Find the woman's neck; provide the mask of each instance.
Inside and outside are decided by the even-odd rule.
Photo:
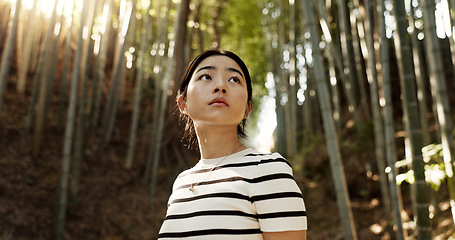
[[[196,131],[198,139],[201,158],[206,159],[210,159],[217,158],[232,154],[240,151],[245,149],[245,148],[239,139],[237,133],[237,129],[233,130],[231,129],[212,127],[208,127],[200,128],[196,127]]]

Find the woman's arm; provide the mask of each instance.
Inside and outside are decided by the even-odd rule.
[[[263,239],[266,240],[306,240],[306,230],[301,230],[303,231],[294,231],[274,232],[263,232]]]

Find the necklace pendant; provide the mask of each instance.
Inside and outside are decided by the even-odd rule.
[[[189,189],[190,192],[194,192],[194,187],[192,185]]]

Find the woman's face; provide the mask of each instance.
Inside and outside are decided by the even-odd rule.
[[[188,84],[186,97],[180,96],[178,100],[179,109],[191,118],[196,126],[204,124],[214,126],[232,126],[237,132],[237,125],[245,118],[247,118],[253,106],[248,101],[247,85],[242,71],[238,64],[228,56],[216,55],[204,59],[196,68]]]

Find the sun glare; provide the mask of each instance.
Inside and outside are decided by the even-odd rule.
[[[57,14],[59,15],[64,14],[65,18],[70,18],[72,14],[73,8],[75,7],[80,10],[82,5],[82,0],[37,0],[36,11],[38,11],[43,14],[47,17],[49,18],[51,16],[55,1],[59,1],[57,3]],[[22,0],[21,3],[23,8],[27,10],[31,10],[33,8],[34,4],[34,0]],[[16,0],[9,0],[9,1],[12,5],[15,1]]]
[[[256,149],[260,151],[268,152],[272,150],[274,146],[273,133],[277,125],[276,118],[274,92],[275,85],[274,83],[273,74],[269,73],[267,76],[267,81],[266,86],[269,90],[269,95],[265,96],[261,105],[261,109],[258,121],[258,125],[259,131],[254,138],[253,143]]]

